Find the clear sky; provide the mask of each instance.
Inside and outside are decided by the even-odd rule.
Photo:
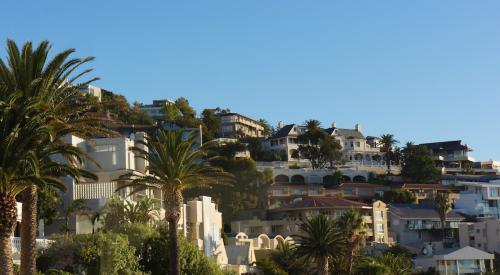
[[[364,134],[375,135],[392,132],[401,141],[425,142],[460,139],[473,147],[476,159],[500,159],[500,1],[425,0],[413,1],[394,0],[318,1],[269,0],[185,1],[17,1],[5,0],[1,3],[0,41],[12,38],[21,43],[27,40],[38,42],[43,39],[51,40],[56,51],[73,47],[80,56],[95,55],[95,75],[102,78],[96,85],[126,95],[130,102],[137,101],[149,103],[152,99],[186,97],[196,109],[220,106],[256,118],[264,118],[274,125],[281,120],[287,123],[300,123],[309,118],[317,118],[325,127],[335,121],[339,127],[353,127],[355,123],[362,123]],[[5,56],[4,45],[0,55]]]

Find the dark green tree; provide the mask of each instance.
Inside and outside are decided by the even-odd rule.
[[[425,146],[411,146],[413,147],[403,149],[404,155],[404,161],[401,172],[402,176],[410,180],[418,182],[434,182],[438,180],[441,174],[441,173],[435,166],[435,164],[429,151]]]

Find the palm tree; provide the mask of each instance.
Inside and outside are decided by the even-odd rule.
[[[215,184],[227,183],[231,177],[221,169],[210,165],[210,160],[206,159],[208,147],[214,144],[209,142],[204,144],[200,147],[196,144],[194,135],[192,134],[185,138],[183,131],[176,132],[172,131],[164,132],[160,131],[154,136],[147,136],[144,142],[138,141],[139,145],[147,150],[137,147],[130,148],[140,157],[147,161],[146,175],[136,176],[130,174],[122,176],[121,179],[126,179],[131,181],[121,188],[133,187],[135,192],[151,188],[155,188],[161,190],[163,197],[163,202],[166,213],[165,218],[169,225],[169,242],[172,261],[170,261],[170,274],[180,275],[179,256],[178,233],[178,224],[180,217],[183,200],[182,191],[188,189],[198,187],[206,187]]]
[[[47,41],[41,42],[35,50],[30,42],[25,43],[20,51],[14,41],[8,39],[7,44],[8,62],[0,61],[0,84],[7,95],[16,91],[19,95],[20,102],[32,99],[39,102],[35,115],[41,118],[38,123],[46,128],[50,134],[38,138],[35,142],[37,155],[45,148],[41,145],[49,145],[63,136],[69,134],[82,134],[88,130],[90,125],[89,120],[82,115],[90,106],[81,100],[81,87],[96,79],[80,84],[73,84],[76,80],[92,70],[85,70],[80,73],[75,73],[79,67],[93,58],[75,59],[67,60],[74,50],[70,49],[55,55],[52,60],[47,60],[51,46]],[[21,274],[32,274],[36,272],[35,259],[35,244],[37,228],[37,188],[33,185],[29,185],[22,195],[23,205],[21,229]],[[42,170],[49,176],[62,176],[66,172],[76,167],[71,159],[72,165],[56,169],[57,163],[52,163],[49,169]],[[60,146],[58,150],[69,159],[83,154],[74,150],[68,155],[63,151],[69,147]],[[50,162],[50,157],[48,157],[40,163]],[[33,120],[27,120],[23,122],[32,124]],[[47,156],[52,155],[45,152]]]
[[[393,146],[399,142],[395,139],[393,134],[385,134],[381,136],[380,145],[381,143],[381,152],[385,152],[385,156],[387,164],[387,173],[390,174],[391,172],[391,161],[393,158]]]
[[[155,201],[150,198],[146,198],[134,203],[128,200],[125,201],[124,208],[125,218],[131,223],[138,223],[149,224],[153,221],[158,219],[160,215],[159,210],[155,205]]]
[[[296,252],[299,257],[305,257],[306,260],[313,260],[317,266],[317,274],[326,275],[329,273],[329,261],[335,254],[343,248],[344,244],[342,235],[336,228],[333,221],[329,220],[327,216],[321,214],[307,219],[305,222],[300,225],[301,234],[294,236],[296,243]]]
[[[360,248],[364,245],[366,234],[365,230],[366,226],[363,220],[363,217],[358,210],[350,209],[342,214],[336,222],[338,227],[346,241],[347,245],[347,273],[352,275],[354,257]]]
[[[305,123],[307,129],[310,130],[318,129],[320,126],[321,125],[320,121],[319,121],[315,119],[308,119],[310,120],[306,120]]]
[[[396,255],[392,253],[384,253],[374,258],[370,257],[365,258],[358,268],[357,270],[357,274],[364,275],[408,275],[412,274],[412,264],[411,260],[404,255]]]
[[[448,192],[438,192],[434,200],[434,206],[436,211],[438,212],[441,223],[442,235],[443,243],[445,240],[445,225],[447,214],[451,209],[451,203],[449,199],[449,195]]]

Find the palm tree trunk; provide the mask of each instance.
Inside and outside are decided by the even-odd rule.
[[[348,274],[350,275],[352,272],[353,263],[354,245],[352,244],[350,244],[350,252],[348,256]]]
[[[20,275],[29,275],[36,274],[36,255],[37,253],[36,248],[37,226],[37,190],[36,186],[31,186],[22,192],[22,197],[23,201],[22,210],[21,235],[21,262]]]
[[[170,260],[169,275],[180,275],[180,252],[178,240],[178,223],[180,218],[183,199],[181,191],[174,191],[172,192],[166,192],[164,195],[165,200],[166,216],[169,226],[169,238]]]
[[[13,265],[12,250],[11,237],[15,227],[17,220],[17,214],[16,201],[14,196],[4,194],[0,194],[0,274],[5,275],[13,275]]]
[[[328,257],[323,257],[319,259],[318,264],[318,274],[321,275],[328,275],[329,273],[329,268]]]

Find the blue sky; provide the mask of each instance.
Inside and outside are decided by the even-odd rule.
[[[427,142],[454,139],[462,139],[474,148],[473,155],[478,159],[500,159],[500,0],[469,1],[453,0],[385,1],[294,1],[290,0],[256,1],[231,0],[225,1],[14,1],[3,1],[0,22],[0,41],[12,38],[19,42],[49,39],[57,51],[71,47],[76,49],[79,56],[95,55],[94,74],[102,78],[96,85],[124,94],[131,101],[149,102],[153,99],[186,97],[197,110],[209,107],[223,107],[256,118],[264,118],[275,125],[279,120],[289,123],[315,118],[328,127],[334,120],[339,127],[353,127],[355,123],[361,123],[366,134],[375,135],[392,132],[401,141]],[[0,55],[5,56],[4,45]]]

